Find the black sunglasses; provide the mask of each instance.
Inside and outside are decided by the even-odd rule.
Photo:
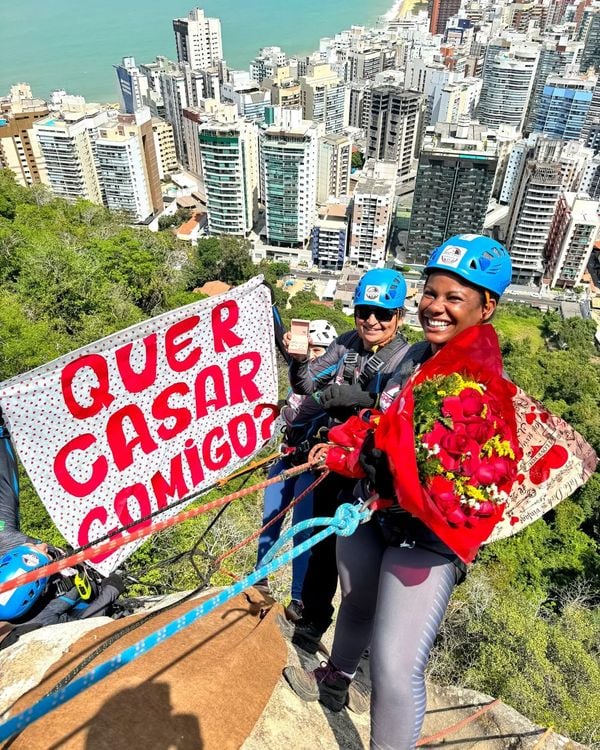
[[[362,305],[355,306],[355,316],[362,320],[366,320],[373,314],[379,322],[390,322],[397,312],[395,309],[390,309],[372,306]]]

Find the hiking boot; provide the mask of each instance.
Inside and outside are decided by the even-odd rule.
[[[286,618],[279,615],[277,621],[280,631],[284,637],[295,645],[310,654],[314,654],[319,650],[324,650],[325,648],[321,642],[323,632],[311,623],[307,621],[302,617],[294,623]]]
[[[360,680],[354,679],[349,685],[347,702],[346,704],[348,709],[354,713],[359,714],[364,714],[370,709],[370,700],[371,692],[370,687]]]
[[[303,605],[301,601],[296,599],[292,599],[289,605],[285,608],[285,612],[287,619],[293,622],[297,622],[301,619],[303,610]]]
[[[331,662],[323,662],[321,666],[313,670],[305,670],[299,667],[286,667],[283,673],[286,680],[294,692],[304,701],[314,701],[318,700],[325,706],[335,712],[341,711],[347,703],[350,679],[335,668]]]

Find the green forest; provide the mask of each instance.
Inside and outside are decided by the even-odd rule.
[[[498,697],[536,722],[600,749],[600,476],[598,472],[572,497],[515,537],[483,548],[466,581],[457,588],[430,666],[430,678],[438,683],[464,686]],[[9,172],[0,170],[0,376],[4,380],[124,327],[199,298],[194,289],[215,278],[236,285],[261,272],[272,285],[288,270],[284,263],[253,265],[245,242],[226,236],[201,240],[195,248],[177,241],[169,228],[154,234],[145,228],[127,226],[122,218],[86,201],[71,204],[56,198],[41,187],[21,188]],[[501,339],[506,370],[513,380],[580,431],[600,454],[600,363],[593,339],[595,327],[591,322],[536,311],[523,305],[501,304],[494,322]],[[127,565],[143,584],[132,587],[131,594],[156,593],[193,588],[210,579],[215,585],[252,570],[256,547],[250,544],[225,561],[217,573],[214,559],[258,528],[261,515],[261,494],[257,493],[234,504],[209,528],[213,516],[205,516],[162,533],[138,550]],[[289,307],[286,293],[277,287],[274,293],[286,323],[291,317],[331,319],[339,333],[353,326],[339,307],[325,308],[310,291],[297,294]],[[21,515],[24,531],[59,545],[62,541],[22,471]],[[215,497],[261,479],[261,469],[229,482]],[[420,338],[416,330],[405,331],[410,341]],[[285,576],[278,584],[286,591]]]

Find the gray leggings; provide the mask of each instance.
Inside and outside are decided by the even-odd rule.
[[[331,659],[338,669],[351,674],[356,671],[363,651],[371,644],[371,750],[408,750],[414,747],[420,733],[426,709],[424,670],[433,644],[457,579],[457,572],[453,563],[442,555],[422,548],[387,546],[375,521],[361,525],[351,537],[339,537],[337,541],[337,559],[343,598],[337,621]]]

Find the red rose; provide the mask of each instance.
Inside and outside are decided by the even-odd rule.
[[[463,423],[460,425],[468,436],[474,440],[481,446],[496,434],[493,422],[488,419],[480,417],[473,417],[467,422]]]
[[[480,448],[477,442],[471,438],[464,432],[459,431],[451,433],[449,432],[440,440],[440,450],[439,457],[442,464],[447,471],[456,471],[460,468],[462,461],[469,461],[470,464],[478,459]]]
[[[512,478],[515,471],[515,463],[510,459],[506,457],[492,456],[492,457],[483,459],[477,468],[473,476],[474,482],[485,485],[494,484],[498,485]]]
[[[472,388],[465,388],[456,396],[449,396],[445,397],[442,403],[441,410],[443,415],[449,417],[456,422],[460,422],[465,421],[474,416],[478,417],[481,415],[485,402],[481,394],[476,390]]]

